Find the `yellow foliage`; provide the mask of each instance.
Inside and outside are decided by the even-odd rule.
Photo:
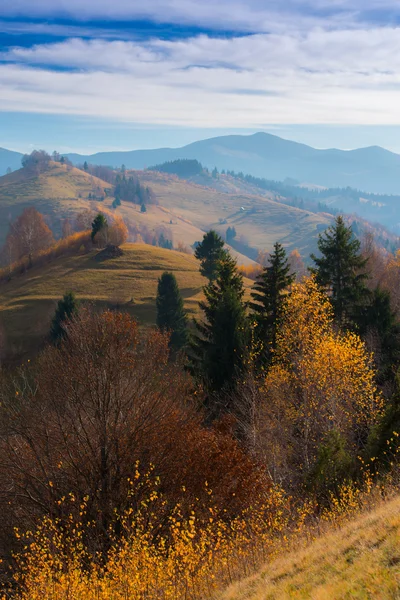
[[[277,336],[277,348],[272,367],[268,373],[265,382],[268,401],[274,407],[274,419],[279,418],[282,428],[292,429],[301,433],[302,444],[298,442],[295,452],[303,454],[304,465],[308,468],[323,437],[328,431],[336,429],[344,436],[351,447],[356,447],[361,434],[377,420],[383,408],[383,401],[376,388],[372,357],[359,337],[352,333],[341,333],[334,330],[332,309],[328,299],[318,287],[312,277],[292,286],[292,293],[286,298],[281,326]]]

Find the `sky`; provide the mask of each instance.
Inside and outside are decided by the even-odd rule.
[[[400,153],[400,0],[188,0],[0,0],[0,147],[26,152],[33,148],[88,153],[104,150],[123,150],[183,145],[199,139],[232,133],[248,134],[263,130],[321,148],[332,147],[347,149],[377,144]]]

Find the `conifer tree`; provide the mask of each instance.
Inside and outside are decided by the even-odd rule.
[[[378,369],[377,380],[379,384],[389,381],[393,384],[400,359],[400,324],[395,312],[392,310],[391,303],[390,293],[378,287],[373,290],[368,303],[361,306],[356,316],[356,321],[360,335],[364,337],[369,334],[376,338],[378,342],[378,351],[374,351]]]
[[[91,238],[93,242],[96,235],[96,234],[105,229],[108,225],[106,218],[102,213],[98,213],[95,218],[92,224],[92,227]]]
[[[66,335],[64,327],[65,322],[75,316],[78,312],[79,304],[73,292],[67,292],[62,299],[58,302],[54,317],[51,324],[50,335],[51,340],[54,344],[58,344]]]
[[[156,302],[157,312],[156,324],[163,331],[171,331],[170,347],[177,350],[185,346],[188,340],[187,323],[187,318],[184,310],[182,297],[174,274],[168,272],[164,272],[158,281],[158,286]]]
[[[203,322],[195,321],[196,332],[190,345],[189,352],[189,369],[193,375],[202,381],[209,392],[233,391],[236,378],[244,369],[246,348],[248,339],[248,326],[243,299],[244,293],[243,280],[236,267],[236,261],[227,253],[219,265],[217,278],[204,287],[205,301],[199,302],[205,318]],[[216,407],[209,407],[214,417],[218,412]]]
[[[316,257],[313,253],[311,257],[316,266],[310,270],[316,275],[317,283],[327,289],[330,295],[336,319],[342,324],[354,321],[356,311],[369,294],[364,282],[369,278],[365,271],[367,259],[363,258],[360,252],[360,241],[355,238],[351,227],[346,225],[342,216],[338,216],[332,226],[319,236],[318,247],[322,257]]]
[[[285,289],[294,281],[296,275],[290,274],[290,268],[285,250],[281,244],[277,242],[274,246],[274,250],[269,258],[267,266],[263,270],[257,279],[253,287],[251,294],[252,300],[249,305],[254,314],[257,326],[255,332],[256,341],[260,343],[260,357],[262,363],[268,361],[271,351],[276,347],[276,333],[277,325],[283,301]]]
[[[197,246],[195,252],[195,257],[201,261],[200,268],[200,273],[211,281],[213,281],[217,276],[219,263],[227,257],[227,252],[224,248],[224,240],[213,230],[211,230],[205,234],[202,241]]]

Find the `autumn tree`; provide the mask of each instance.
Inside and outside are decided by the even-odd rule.
[[[243,299],[244,294],[243,279],[237,269],[235,260],[226,254],[219,265],[216,279],[211,281],[204,288],[205,300],[199,303],[200,307],[204,314],[204,321],[195,321],[196,333],[190,345],[189,352],[190,369],[193,375],[205,384],[210,393],[210,412],[213,416],[230,407],[221,407],[218,397],[213,403],[211,397],[213,393],[225,392],[234,389],[236,379],[245,367],[248,336],[248,326]]]
[[[213,230],[211,230],[205,234],[202,241],[197,246],[195,250],[195,256],[200,262],[200,273],[211,281],[215,280],[217,277],[219,265],[221,261],[225,259],[227,255],[227,251],[224,247],[224,240]]]
[[[325,443],[327,433],[336,430],[343,439],[347,449],[354,458],[365,445],[368,433],[382,411],[383,401],[376,389],[373,361],[364,344],[355,333],[338,333],[334,327],[334,313],[329,300],[312,277],[292,286],[291,294],[285,298],[281,323],[277,333],[277,346],[272,365],[265,379],[265,399],[259,403],[261,414],[259,421],[262,425],[259,429],[266,449],[274,463],[271,470],[292,482],[300,479],[314,468],[320,445]]]
[[[257,278],[251,293],[252,300],[250,306],[255,317],[256,326],[255,333],[256,339],[260,346],[260,354],[263,362],[267,362],[276,346],[276,330],[282,307],[285,292],[294,280],[294,275],[290,273],[290,269],[285,249],[278,241],[274,246],[274,250],[269,259],[269,263]]]
[[[112,225],[108,227],[108,241],[109,243],[119,247],[127,241],[128,237],[128,229],[123,219],[118,215],[113,215],[113,221]]]
[[[33,207],[25,208],[21,215],[10,225],[10,229],[6,241],[6,246],[12,247],[16,259],[20,259],[26,256],[29,261],[29,266],[32,266],[34,257],[42,250],[46,249],[54,243],[54,238],[42,215]]]
[[[78,314],[79,304],[74,293],[72,292],[67,292],[64,296],[58,303],[51,325],[50,336],[51,341],[55,344],[59,343],[66,335],[66,330],[65,328],[67,321],[74,317]]]
[[[288,263],[290,267],[291,272],[295,275],[297,281],[299,281],[306,275],[307,271],[303,260],[298,250],[294,249],[289,255],[288,259]]]
[[[324,234],[319,236],[318,246],[321,256],[310,255],[316,266],[311,270],[316,276],[316,281],[329,291],[336,319],[341,323],[353,321],[355,312],[360,304],[366,299],[368,292],[365,283],[368,278],[366,271],[367,260],[360,253],[360,241],[354,237],[351,227],[346,225],[342,216],[338,216],[333,224]]]
[[[166,331],[170,333],[170,343],[171,347],[177,350],[185,346],[188,340],[187,323],[187,317],[183,305],[183,300],[174,273],[164,272],[158,281],[157,296],[156,300],[157,314],[156,324],[162,331]]]
[[[190,517],[193,499],[198,498],[198,507],[209,506],[207,482],[213,491],[213,507],[217,503],[225,518],[236,516],[253,500],[254,484],[259,478],[253,464],[230,435],[202,426],[202,418],[191,399],[192,381],[169,356],[168,335],[154,329],[141,331],[128,314],[81,309],[77,317],[66,322],[66,337],[56,346],[47,347],[33,366],[24,365],[13,378],[0,381],[0,505],[4,519],[0,528],[0,555],[3,525],[10,524],[10,539],[15,539],[13,525],[23,529],[35,527],[35,520],[46,514],[64,520],[75,509],[74,516],[79,517],[81,503],[86,502],[85,522],[92,524],[90,537],[82,540],[94,552],[106,549],[111,532],[118,534],[119,517],[126,510],[135,511],[154,489],[154,481],[161,481],[163,497],[152,504],[151,528],[146,533],[157,536],[168,521],[172,510],[179,503],[180,511]],[[149,481],[139,479],[138,471],[143,474],[150,473]],[[206,507],[205,519],[209,522],[210,513]]]

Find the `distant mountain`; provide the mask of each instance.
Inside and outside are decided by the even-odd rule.
[[[13,171],[21,167],[21,160],[23,155],[21,153],[12,151],[0,147],[0,176],[6,174],[8,167]]]
[[[265,133],[258,133],[250,136],[238,135],[224,136],[199,141],[177,149],[167,148],[121,152],[104,152],[88,156],[73,154],[67,155],[74,164],[86,161],[93,163],[117,167],[123,164],[128,168],[141,169],[168,161],[179,159],[196,159],[209,168],[239,171],[268,179],[281,180],[288,178],[295,179],[302,183],[314,184],[329,187],[351,187],[366,191],[378,193],[400,194],[400,156],[377,146],[348,151],[334,149],[320,150],[296,142],[290,141]]]

